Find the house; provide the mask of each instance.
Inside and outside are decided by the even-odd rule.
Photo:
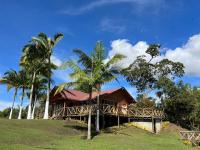
[[[147,109],[136,108],[130,105],[136,103],[135,99],[132,97],[126,89],[122,87],[123,88],[119,88],[98,92],[93,92],[90,94],[82,92],[77,90],[67,89],[62,90],[61,92],[55,95],[55,89],[53,89],[50,95],[50,102],[51,118],[61,119],[70,118],[78,119],[82,120],[83,118],[86,122],[90,109],[92,111],[93,123],[95,125],[95,120],[97,113],[98,109],[100,113],[100,120],[102,123],[102,127],[104,127],[105,123],[112,125],[118,124],[123,122],[129,122],[132,120],[133,124],[141,127],[147,129],[152,132],[156,132],[154,128],[160,126],[160,121],[163,115],[161,111],[156,110],[147,108]],[[99,98],[99,105],[97,105],[97,101]]]
[[[94,91],[90,97],[90,94],[86,93],[77,90],[67,89],[69,90],[64,90],[59,93],[55,95],[54,96],[54,92],[51,93],[50,99],[50,103],[52,106],[53,107],[67,107],[78,106],[96,104],[97,102],[97,97],[99,94],[100,105],[107,104],[119,107],[122,107],[127,108],[127,106],[131,104],[136,102],[134,99],[128,92],[125,88],[118,88],[110,90],[102,91],[99,93],[95,92]]]

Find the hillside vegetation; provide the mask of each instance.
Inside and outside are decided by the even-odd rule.
[[[60,121],[50,120],[46,121],[42,120],[10,120],[0,119],[0,149],[5,150],[35,150],[39,149],[74,150],[79,150],[77,149],[86,150],[92,149],[99,150],[120,150],[124,149],[129,150],[174,150],[196,150],[190,145],[184,145],[182,141],[180,141],[177,132],[178,128],[174,125],[171,125],[167,128],[163,130],[160,134],[156,135],[147,132],[133,127],[123,127],[118,130],[113,128],[105,130],[104,132],[98,135],[95,135],[91,141],[85,140],[86,130],[87,132],[87,126],[78,122],[74,121]]]

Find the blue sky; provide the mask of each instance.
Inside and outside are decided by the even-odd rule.
[[[1,0],[0,11],[0,40],[1,50],[0,59],[0,77],[9,69],[19,69],[18,65],[22,47],[29,41],[31,37],[36,35],[40,32],[44,32],[51,36],[57,32],[62,32],[65,36],[63,40],[55,48],[53,60],[58,64],[65,60],[74,58],[72,51],[73,48],[80,48],[84,50],[88,53],[92,50],[97,40],[102,40],[105,45],[107,54],[111,57],[114,53],[120,53],[128,55],[127,60],[122,65],[126,65],[132,61],[138,55],[143,53],[148,44],[153,43],[158,43],[162,45],[163,57],[171,59],[175,61],[180,61],[184,63],[186,67],[186,74],[183,80],[193,85],[200,85],[200,70],[198,66],[200,62],[200,18],[199,13],[200,7],[200,1],[196,0],[192,0],[188,1],[184,0],[122,0],[64,0],[28,0],[9,0],[5,1]],[[0,86],[0,109],[9,105],[12,100],[12,91],[7,93],[5,86]],[[57,83],[70,80],[67,76],[68,71],[56,71],[54,78]],[[120,86],[124,86],[135,96],[135,89],[131,87],[121,78],[120,85],[115,83],[105,85],[104,89]],[[20,102],[17,99],[17,104]]]

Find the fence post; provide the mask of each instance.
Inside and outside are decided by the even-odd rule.
[[[65,112],[66,102],[64,102],[64,105],[63,110],[64,108],[63,113],[63,118],[65,116]]]
[[[120,120],[119,111],[119,107],[117,107],[117,113],[118,117],[117,115],[118,119],[118,128],[120,128]]]

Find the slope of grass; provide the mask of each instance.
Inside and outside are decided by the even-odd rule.
[[[174,150],[185,150],[196,149],[189,145],[184,145],[179,139],[178,134],[173,131],[166,130],[161,133],[157,135],[152,134],[142,130],[133,127],[123,128],[119,130],[110,130],[100,134],[96,136],[90,141],[85,140],[84,137],[86,134],[86,125],[75,122],[57,121],[51,120],[47,121],[39,120],[10,120],[0,119],[0,149],[5,150],[35,150],[39,149],[76,150],[80,149],[83,150],[88,150],[92,149],[99,150],[124,150],[122,149],[131,150]]]

